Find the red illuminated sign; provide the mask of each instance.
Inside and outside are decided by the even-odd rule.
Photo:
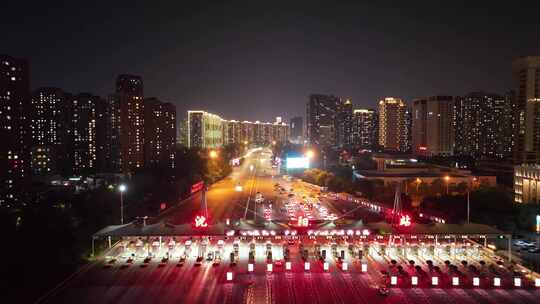
[[[199,215],[197,215],[194,221],[195,227],[208,227],[208,225],[206,217]]]
[[[411,219],[409,215],[402,215],[400,219],[399,225],[401,226],[408,227],[411,225]]]
[[[297,222],[297,226],[302,227],[307,227],[309,226],[309,222],[308,218],[304,218],[303,216],[299,216]]]
[[[204,185],[204,182],[203,181],[199,181],[201,182],[196,183],[191,186],[191,194],[195,193],[203,189]]]

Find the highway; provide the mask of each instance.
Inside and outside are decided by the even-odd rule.
[[[496,265],[494,258],[477,248],[472,246],[462,250],[445,251],[444,246],[431,249],[427,246],[391,247],[376,243],[363,243],[357,240],[342,238],[302,238],[297,237],[265,239],[252,237],[221,238],[191,237],[167,237],[160,244],[153,240],[127,239],[120,242],[101,257],[44,299],[42,303],[367,303],[539,303],[540,291],[524,278],[521,287],[513,287],[514,274],[505,267]],[[251,153],[231,175],[208,189],[206,196],[210,222],[241,218],[265,220],[263,209],[272,204],[271,219],[295,221],[299,215],[310,216],[315,220],[334,215],[338,217],[358,207],[318,193],[317,189],[301,182],[282,178],[272,167],[267,149]],[[156,220],[176,224],[191,222],[196,215],[201,213],[201,195],[197,194]],[[479,268],[480,287],[471,286],[473,274],[468,266],[460,263],[465,260]],[[379,294],[377,287],[389,284],[390,293],[385,296]],[[452,286],[451,279],[459,273],[460,284]],[[495,278],[501,278],[501,287],[494,287],[492,283]],[[412,276],[418,277],[418,287],[411,286]],[[257,192],[263,196],[264,202],[256,203]],[[457,266],[458,273],[444,262]],[[433,285],[433,276],[440,280],[437,285]],[[307,208],[306,201],[313,203],[314,208]],[[484,267],[479,264],[484,260],[490,262]],[[389,283],[393,276],[397,285]],[[243,191],[237,191],[235,186],[241,186]]]
[[[244,160],[240,166],[233,168],[233,172],[227,177],[211,186],[206,193],[206,200],[210,222],[224,221],[228,218],[233,219],[245,218],[250,219],[254,219],[255,201],[256,192],[260,192],[266,198],[270,199],[275,198],[273,190],[273,181],[278,178],[273,176],[277,175],[276,169],[272,168],[269,158],[270,156],[269,151],[254,151]],[[183,201],[176,212],[169,212],[164,216],[161,217],[157,220],[169,222],[173,224],[182,224],[190,222],[194,219],[196,215],[202,213],[202,193],[198,193],[186,201]],[[237,185],[242,186],[242,191],[235,190]]]

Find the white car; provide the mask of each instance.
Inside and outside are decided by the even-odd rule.
[[[537,244],[534,242],[530,242],[522,240],[517,240],[519,241],[514,242],[514,246],[515,245],[519,247],[525,248],[529,247],[533,247]]]

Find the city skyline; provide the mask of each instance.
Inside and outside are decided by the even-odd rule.
[[[67,91],[90,92],[103,97],[114,91],[108,80],[123,72],[143,76],[148,95],[175,104],[180,114],[197,105],[212,112],[222,113],[226,117],[236,117],[241,120],[254,116],[266,121],[280,114],[274,105],[291,107],[290,118],[303,113],[305,99],[310,93],[331,94],[351,99],[358,107],[374,107],[379,99],[385,96],[395,96],[408,101],[423,96],[446,95],[461,95],[482,90],[501,94],[514,87],[510,73],[512,60],[523,55],[536,53],[540,46],[540,42],[533,37],[536,19],[527,17],[534,9],[500,6],[492,3],[489,7],[469,7],[465,10],[457,5],[438,7],[438,14],[427,16],[432,4],[425,4],[416,9],[352,5],[325,7],[321,5],[289,5],[288,11],[267,7],[266,14],[247,4],[216,5],[203,8],[198,6],[179,6],[180,10],[151,7],[84,7],[68,5],[61,8],[49,3],[24,8],[27,15],[34,16],[34,25],[44,21],[40,15],[43,10],[49,12],[48,27],[37,28],[30,23],[22,26],[9,19],[24,9],[13,3],[5,10],[12,12],[7,18],[7,33],[27,33],[25,37],[8,34],[3,52],[30,60],[32,88],[47,86],[59,87]],[[438,20],[460,15],[460,22],[448,27]],[[58,35],[58,43],[66,48],[55,49],[48,38],[52,31]],[[113,52],[99,51],[94,47],[108,41]],[[161,33],[147,46],[144,37],[156,32]],[[77,22],[76,16],[92,16],[83,23]],[[395,20],[400,28],[384,23],[386,19]],[[205,19],[205,25],[191,25],[196,19]],[[36,43],[42,46],[37,53],[29,46]],[[230,23],[237,18],[242,20],[242,26]],[[116,18],[120,18],[114,26],[104,27]],[[492,45],[513,45],[509,47],[492,48]],[[136,16],[143,21],[140,25],[133,21]],[[447,42],[438,46],[429,40]],[[117,47],[118,43],[133,46],[128,48]],[[75,27],[64,27],[63,23],[79,25]],[[130,14],[117,14],[125,8]],[[442,69],[444,76],[437,76]]]
[[[0,65],[0,217],[6,250],[1,250],[4,303],[375,303],[537,303],[540,298],[540,38],[540,3],[411,1],[384,3],[309,1],[270,2],[244,1],[117,1],[11,2],[0,5],[3,32]]]

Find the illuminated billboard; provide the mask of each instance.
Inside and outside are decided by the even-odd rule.
[[[305,157],[287,157],[286,160],[286,168],[289,169],[306,169],[310,167],[310,165],[309,158]]]

